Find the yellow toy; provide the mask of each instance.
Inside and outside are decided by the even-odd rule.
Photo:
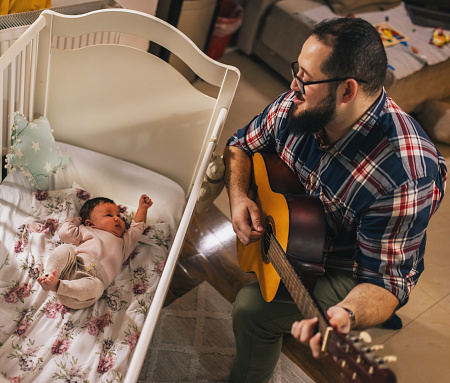
[[[431,44],[435,45],[440,48],[444,45],[449,43],[450,42],[448,34],[444,33],[443,28],[435,28],[433,32],[433,34],[429,42]]]

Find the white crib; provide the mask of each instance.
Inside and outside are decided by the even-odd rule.
[[[162,307],[193,212],[207,166],[215,149],[228,113],[239,78],[239,72],[236,68],[213,61],[204,54],[180,31],[163,21],[140,12],[120,9],[108,9],[77,16],[66,16],[47,10],[36,21],[0,58],[0,90],[2,94],[0,112],[2,157],[8,153],[15,113],[20,112],[30,121],[38,117],[46,117],[51,125],[57,144],[71,156],[69,170],[50,175],[50,190],[66,186],[73,174],[77,181],[125,205],[136,205],[136,197],[150,189],[156,198],[155,210],[149,209],[150,223],[161,215],[169,222],[173,237],[165,267],[153,297],[123,381],[136,382]],[[25,187],[22,179],[16,186],[13,180],[21,176],[9,174],[0,187],[0,202],[2,206],[2,243],[0,266],[5,264],[12,244],[16,224],[26,216],[15,197],[7,201],[5,195],[12,195],[19,189],[21,196]],[[213,85],[217,91],[214,96],[201,93],[175,68],[165,61],[154,55],[127,43],[137,39],[164,47],[186,64],[199,78]]]

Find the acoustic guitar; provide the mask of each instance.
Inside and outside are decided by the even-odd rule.
[[[297,176],[275,153],[256,153],[253,157],[254,194],[252,197],[259,206],[265,232],[261,240],[246,246],[237,241],[239,264],[245,272],[254,272],[257,276],[264,299],[269,302],[276,298],[281,281],[305,318],[319,318],[317,329],[322,335],[322,351],[327,352],[349,382],[365,382],[369,383],[396,382],[395,375],[386,366],[387,362],[393,361],[396,357],[372,357],[372,352],[383,346],[357,346],[368,341],[367,336],[355,337],[338,333],[329,323],[326,315],[311,294],[317,276],[324,273],[323,262],[323,249],[325,238],[325,216],[323,207],[319,199],[305,195],[304,190]]]

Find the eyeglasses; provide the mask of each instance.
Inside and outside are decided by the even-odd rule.
[[[325,83],[340,81],[343,81],[349,79],[353,79],[359,82],[366,83],[367,83],[367,81],[353,77],[336,78],[332,79],[318,81],[304,82],[296,75],[299,71],[299,66],[298,62],[294,62],[292,63],[291,64],[291,68],[294,81],[295,80],[300,93],[304,95],[305,91],[304,86],[309,85]]]

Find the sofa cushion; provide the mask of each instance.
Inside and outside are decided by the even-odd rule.
[[[433,140],[447,144],[450,144],[450,103],[436,100],[428,100],[422,104],[417,114],[417,118],[427,132]]]
[[[396,6],[400,5],[401,0],[327,0],[327,2],[330,7],[335,13],[339,15],[344,16],[348,15],[352,13],[357,13],[375,11],[386,10]]]

